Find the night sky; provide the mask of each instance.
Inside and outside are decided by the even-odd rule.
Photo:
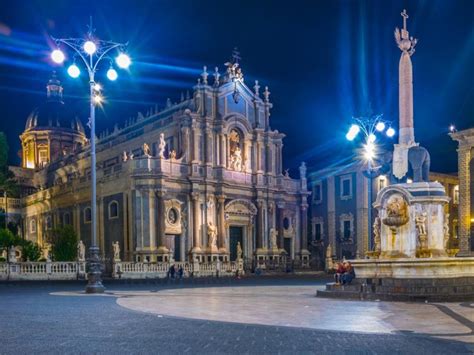
[[[45,100],[45,85],[54,69],[63,83],[66,103],[86,123],[87,113],[87,81],[68,78],[64,67],[54,66],[48,57],[52,43],[48,37],[80,37],[86,33],[89,16],[93,16],[96,35],[102,39],[128,43],[133,63],[130,72],[119,71],[119,80],[111,83],[104,77],[109,65],[105,62],[97,79],[104,84],[107,103],[98,117],[98,131],[108,128],[156,104],[163,108],[168,97],[175,101],[195,84],[204,64],[211,70],[218,65],[222,73],[234,47],[238,47],[242,57],[241,64],[247,85],[252,87],[256,78],[263,87],[268,84],[274,106],[271,118],[271,127],[287,134],[284,143],[284,165],[294,177],[300,161],[305,160],[314,168],[322,168],[332,164],[349,161],[358,143],[348,143],[344,137],[353,116],[381,113],[398,128],[398,66],[400,52],[394,41],[393,28],[402,26],[401,12],[405,7],[409,15],[408,26],[411,35],[419,39],[412,61],[414,66],[415,132],[416,140],[429,149],[432,157],[432,171],[455,172],[457,168],[456,145],[447,135],[451,122],[460,130],[474,125],[474,0],[376,1],[279,1],[273,0],[195,1],[20,1],[2,1],[0,15],[0,131],[6,131],[11,148],[11,163],[18,164],[19,137],[29,113]]]

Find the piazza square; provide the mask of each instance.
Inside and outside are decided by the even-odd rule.
[[[378,1],[285,1],[190,2],[74,2],[57,0],[5,4],[6,16],[0,14],[0,101],[5,112],[0,122],[0,302],[4,311],[1,353],[193,353],[452,354],[474,354],[474,192],[472,184],[474,138],[471,59],[474,4],[465,0],[426,2]]]

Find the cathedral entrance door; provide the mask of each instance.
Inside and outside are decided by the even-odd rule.
[[[230,261],[235,261],[237,258],[237,245],[240,241],[241,248],[243,249],[243,227],[239,226],[230,226],[229,229],[229,235],[230,257]]]
[[[177,261],[181,261],[181,242],[180,235],[176,235],[168,234],[165,237],[164,244],[173,255],[174,260]]]
[[[174,238],[174,246],[173,251],[174,249],[174,254],[173,256],[175,261],[182,261],[181,258],[181,236],[179,235],[175,235]]]

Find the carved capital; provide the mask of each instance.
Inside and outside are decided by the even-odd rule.
[[[200,193],[198,192],[192,192],[191,195],[192,200],[194,201],[198,201],[200,196]]]

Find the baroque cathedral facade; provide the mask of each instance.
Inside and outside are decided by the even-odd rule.
[[[299,167],[299,179],[293,179],[283,172],[282,152],[284,135],[270,127],[271,102],[268,87],[261,91],[257,81],[252,89],[246,85],[238,62],[228,63],[226,74],[213,73],[209,75],[205,67],[191,95],[175,105],[168,102],[164,110],[153,109],[125,122],[124,126],[97,137],[97,225],[98,245],[105,259],[111,256],[113,243],[119,241],[123,261],[139,261],[196,260],[201,261],[234,260],[241,251],[246,262],[270,260],[285,257],[307,263],[310,257],[307,248],[307,199],[310,193],[307,188],[305,163]],[[24,237],[43,245],[49,241],[54,227],[70,224],[87,247],[91,242],[91,187],[90,144],[80,120],[67,114],[62,96],[64,90],[54,74],[47,86],[47,102],[28,117],[25,130],[20,137],[22,144],[22,167],[13,169],[23,185],[30,186],[30,193],[23,197],[21,209]]]

